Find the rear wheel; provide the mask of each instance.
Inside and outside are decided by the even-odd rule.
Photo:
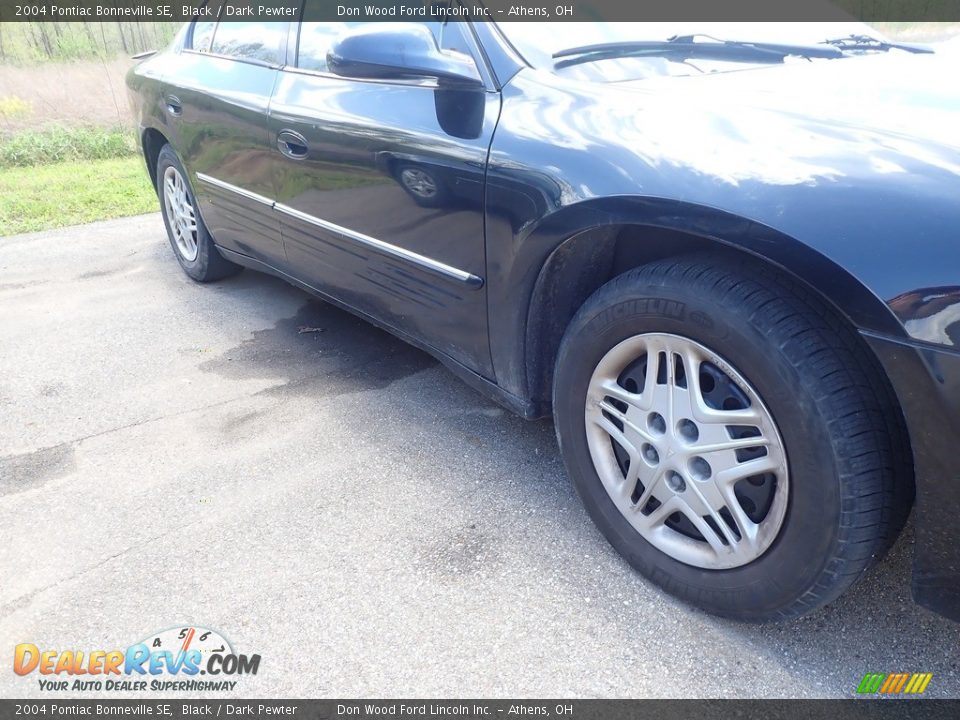
[[[157,163],[157,190],[161,205],[161,210],[169,241],[181,266],[188,276],[199,282],[210,282],[235,274],[241,270],[240,266],[225,259],[218,251],[198,211],[194,194],[187,179],[187,174],[168,143],[160,151]]]
[[[638,570],[671,592],[711,612],[731,617],[759,621],[794,617],[835,599],[886,549],[903,524],[909,508],[912,483],[898,408],[892,407],[885,379],[857,336],[821,302],[785,278],[755,271],[754,266],[713,257],[656,263],[616,278],[590,297],[567,329],[558,357],[554,389],[555,418],[563,457],[591,516],[615,548]]]

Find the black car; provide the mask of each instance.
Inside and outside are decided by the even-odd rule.
[[[736,37],[615,24],[452,22],[219,22],[201,19],[183,28],[169,48],[134,67],[127,78],[145,157],[176,257],[186,273],[200,283],[227,277],[244,267],[275,274],[422,347],[476,388],[527,419],[553,415],[565,465],[598,528],[630,564],[666,590],[715,614],[755,621],[795,618],[838,597],[891,548],[917,498],[913,592],[918,603],[960,619],[960,114],[956,63],[927,49],[887,42],[862,27],[765,28],[766,37]]]

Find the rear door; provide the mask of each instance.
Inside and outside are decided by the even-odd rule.
[[[289,22],[198,21],[193,27],[184,51],[173,61],[179,66],[170,69],[169,77],[177,79],[164,100],[168,121],[176,130],[176,146],[188,171],[199,202],[201,215],[218,245],[276,265],[284,263],[284,255],[278,224],[272,210],[271,144],[267,129],[267,109],[285,54]],[[246,4],[240,0],[213,1],[209,4],[226,16],[226,6]]]
[[[325,55],[337,37],[359,23],[304,22],[300,30],[295,56],[280,75],[271,103],[269,132],[273,147],[277,209],[290,268],[305,282],[449,355],[482,374],[491,374],[487,329],[483,201],[483,185],[487,154],[500,107],[499,94],[491,89],[463,90],[440,89],[430,81],[395,82],[346,79],[329,73]],[[469,27],[461,23],[430,26],[441,45],[476,57]]]

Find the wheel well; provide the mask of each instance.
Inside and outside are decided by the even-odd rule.
[[[551,254],[541,271],[534,288],[528,312],[525,345],[527,393],[545,412],[550,408],[555,360],[563,334],[574,315],[591,294],[611,279],[633,268],[666,258],[705,252],[718,253],[749,258],[759,266],[782,272],[779,266],[747,251],[714,239],[662,227],[629,225],[592,228],[568,239]],[[793,277],[829,305],[845,323],[850,321],[833,302],[801,279]]]
[[[832,315],[828,322],[835,330],[846,324],[867,361],[871,361],[873,384],[891,440],[891,460],[895,470],[893,502],[895,509],[889,519],[889,531],[872,562],[881,560],[900,532],[914,498],[914,466],[912,440],[906,424],[903,405],[883,364],[874,350],[858,331],[857,326],[829,296],[781,265],[747,250],[710,238],[670,229],[636,225],[597,227],[571,237],[551,254],[538,276],[528,309],[525,350],[527,391],[532,406],[545,416],[551,412],[555,362],[563,335],[577,311],[593,293],[610,280],[634,268],[668,258],[707,253],[749,260],[759,271],[788,275],[791,286],[801,293],[808,293],[822,302],[821,312]]]
[[[147,128],[144,132],[142,138],[142,146],[144,157],[147,167],[154,188],[155,190],[157,185],[156,170],[159,153],[163,147],[168,141],[164,135],[159,131],[153,128]]]

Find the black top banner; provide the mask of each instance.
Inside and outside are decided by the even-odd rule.
[[[355,21],[492,20],[500,22],[527,21],[767,21],[960,21],[960,0],[527,0],[522,2],[499,0],[297,0],[195,0],[184,2],[171,0],[0,0],[0,22],[110,22],[121,21],[158,22],[187,21],[198,17],[231,21],[287,21],[308,18],[315,21]]]

